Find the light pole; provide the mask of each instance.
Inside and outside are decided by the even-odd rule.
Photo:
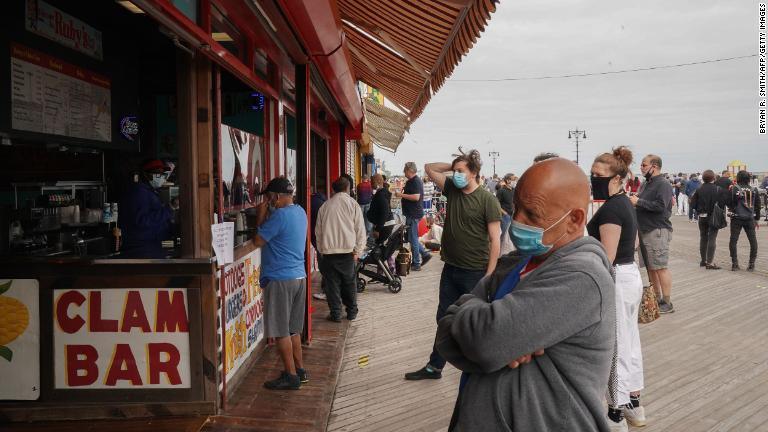
[[[489,157],[491,157],[493,162],[493,172],[494,178],[496,175],[496,160],[500,155],[501,154],[497,151],[493,151],[489,152]]]
[[[577,127],[576,130],[569,130],[568,139],[575,139],[576,147],[576,160],[577,166],[579,163],[579,139],[587,139],[585,130],[579,130]]]

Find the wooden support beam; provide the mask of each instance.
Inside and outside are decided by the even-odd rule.
[[[354,55],[364,64],[368,67],[371,72],[378,75],[378,70],[376,66],[370,61],[367,58],[364,54],[357,49],[351,41],[347,40],[346,42],[349,49],[352,53]]]
[[[176,54],[177,98],[178,113],[177,120],[179,159],[178,173],[179,185],[179,200],[180,204],[179,215],[181,226],[181,257],[186,258],[194,258],[200,240],[197,235],[196,230],[198,209],[196,173],[197,169],[197,153],[195,149],[197,130],[196,89],[197,91],[196,75],[192,55],[177,49]]]
[[[311,215],[310,182],[312,156],[310,138],[311,131],[310,116],[310,100],[311,96],[310,77],[310,67],[306,64],[296,64],[295,69],[297,145],[296,152],[296,202],[306,210],[307,215]],[[305,250],[306,288],[306,294],[305,325],[303,333],[303,340],[308,343],[312,338],[311,307],[312,303],[311,288],[311,247],[309,226],[307,226],[307,237]]]

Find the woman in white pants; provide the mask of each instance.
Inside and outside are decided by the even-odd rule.
[[[646,422],[643,408],[640,404],[640,392],[643,388],[643,365],[638,323],[638,316],[643,287],[641,276],[635,260],[638,227],[634,208],[628,198],[622,184],[632,160],[632,152],[627,147],[619,147],[612,152],[602,154],[595,159],[591,172],[592,193],[595,200],[606,200],[587,225],[588,233],[600,241],[605,248],[608,259],[614,264],[616,295],[616,350],[615,369],[611,375],[608,416],[611,431],[627,431],[629,423],[635,426],[644,426]]]

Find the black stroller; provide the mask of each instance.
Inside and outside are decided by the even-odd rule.
[[[357,292],[363,292],[368,282],[385,284],[392,293],[398,293],[402,287],[402,281],[401,277],[391,271],[388,265],[388,259],[402,247],[405,230],[405,225],[401,224],[394,229],[391,234],[382,244],[378,244],[374,241],[369,241],[368,248],[364,254],[359,258],[356,264],[357,282]],[[366,276],[370,279],[367,282],[362,276]]]

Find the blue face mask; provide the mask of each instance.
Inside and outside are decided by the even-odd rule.
[[[467,176],[463,173],[455,171],[453,175],[452,180],[454,184],[457,188],[461,189],[465,188],[468,184]]]
[[[573,210],[569,211],[546,229],[528,225],[512,220],[511,225],[511,239],[516,249],[522,254],[528,256],[539,256],[545,254],[550,251],[554,244],[567,234],[565,233],[551,244],[546,245],[542,242],[544,233],[565,219]]]

